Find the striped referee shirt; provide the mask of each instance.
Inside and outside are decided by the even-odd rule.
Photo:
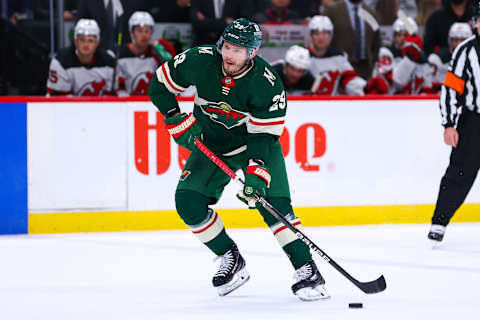
[[[440,103],[440,107],[442,118],[442,125],[445,127],[451,127],[455,125],[459,114],[457,108],[462,107],[467,108],[474,112],[480,113],[480,58],[480,38],[476,36],[472,36],[457,46],[453,54],[452,59],[441,90]]]

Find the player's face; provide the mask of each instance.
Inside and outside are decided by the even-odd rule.
[[[151,26],[143,26],[139,25],[134,27],[132,33],[132,37],[135,43],[140,47],[147,47],[151,40],[152,36],[152,31],[153,31]]]
[[[224,42],[222,49],[223,67],[226,73],[234,76],[240,73],[247,64],[247,48],[238,46],[228,42]]]
[[[78,35],[75,41],[76,48],[79,54],[85,56],[93,55],[98,45],[98,41],[96,37],[97,36],[89,35]]]
[[[305,72],[305,69],[295,67],[287,63],[285,71],[286,73],[285,75],[288,83],[293,84],[297,84],[300,79]]]
[[[477,34],[480,34],[480,17],[479,17],[474,21],[476,22]]]
[[[406,31],[397,31],[399,32],[395,32],[394,37],[395,46],[398,48],[402,48],[405,42],[405,40],[407,33]]]
[[[323,30],[313,30],[311,34],[312,42],[313,46],[317,49],[321,49],[322,50],[327,48],[330,44],[332,39],[331,34],[329,31]]]

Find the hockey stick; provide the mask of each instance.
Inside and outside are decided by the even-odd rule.
[[[382,274],[378,279],[368,282],[361,282],[354,278],[332,259],[302,232],[296,228],[276,209],[264,198],[255,194],[254,199],[260,203],[266,210],[281,222],[294,233],[302,241],[312,250],[318,254],[327,262],[356,286],[365,293],[370,294],[381,292],[386,289],[386,284],[384,276]],[[195,146],[203,153],[233,180],[243,187],[244,181],[230,168],[209,149],[195,136]]]

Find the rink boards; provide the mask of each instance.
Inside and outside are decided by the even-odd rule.
[[[147,99],[86,99],[4,98],[0,103],[2,141],[0,163],[4,182],[0,188],[0,233],[36,233],[175,229],[185,228],[175,211],[174,198],[175,187],[189,152],[179,149],[163,128],[163,118]],[[289,99],[285,133],[281,138],[294,206],[304,225],[343,225],[389,223],[427,223],[432,214],[440,180],[448,164],[449,148],[444,145],[437,99],[429,97],[382,98]],[[262,227],[263,222],[258,212],[245,209],[235,196],[238,187],[230,183],[216,207],[228,227]],[[476,183],[467,199],[467,203],[455,217],[455,221],[480,221],[480,191]],[[192,99],[184,99],[179,103],[183,111],[192,110]]]

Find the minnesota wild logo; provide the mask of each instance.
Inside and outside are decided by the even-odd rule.
[[[204,114],[208,116],[211,120],[224,126],[228,129],[241,125],[248,120],[248,113],[233,109],[230,105],[225,102],[209,102],[200,106]]]

